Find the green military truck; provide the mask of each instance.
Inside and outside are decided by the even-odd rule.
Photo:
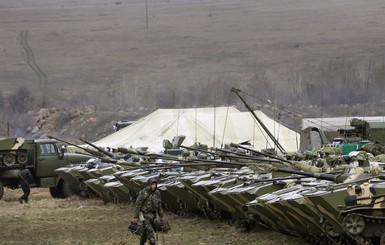
[[[58,168],[70,165],[84,163],[93,156],[74,153],[65,153],[64,150],[60,149],[57,141],[50,139],[27,140],[20,137],[15,137],[13,138],[0,138],[0,200],[3,196],[4,192],[4,187],[15,189],[19,187],[18,174],[21,166],[26,165],[33,175],[35,183],[31,187],[45,187],[50,188],[51,195],[55,198],[64,198],[72,194],[68,184],[63,181],[55,172],[54,170]]]

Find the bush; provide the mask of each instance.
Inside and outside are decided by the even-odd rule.
[[[56,119],[55,124],[58,127],[62,127],[62,125],[64,125],[77,116],[71,113],[67,112],[68,113],[61,113],[59,117]]]
[[[14,112],[17,113],[23,113],[33,108],[34,100],[31,95],[31,93],[29,89],[24,87],[19,87],[14,93],[10,95],[8,99],[9,105],[9,109]]]

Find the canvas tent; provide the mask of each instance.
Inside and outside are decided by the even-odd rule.
[[[214,108],[165,109],[159,109],[131,125],[124,128],[93,143],[100,147],[109,147],[113,148],[122,147],[128,148],[147,147],[150,152],[160,152],[164,150],[162,141],[166,139],[171,141],[175,136],[180,135],[187,136],[182,145],[190,146],[197,142],[202,144],[206,144],[210,147],[221,147],[227,143],[240,143],[249,140],[252,145],[257,149],[274,148],[273,142],[262,129],[249,112],[241,112],[233,107],[216,107]],[[299,146],[300,139],[300,135],[268,117],[260,111],[254,111],[258,117],[275,137],[287,152],[297,151]]]

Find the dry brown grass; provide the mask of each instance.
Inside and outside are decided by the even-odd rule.
[[[256,74],[264,73],[273,87],[284,88],[278,98],[288,96],[293,82],[290,77],[293,73],[300,72],[314,73],[319,70],[318,64],[335,60],[358,61],[367,66],[369,58],[383,54],[384,24],[383,12],[385,5],[382,1],[338,0],[319,1],[297,0],[242,0],[238,1],[218,0],[178,0],[148,1],[149,21],[146,29],[144,1],[134,0],[111,1],[101,0],[83,0],[79,1],[59,0],[35,0],[25,2],[3,1],[0,6],[1,39],[0,60],[1,65],[0,83],[6,96],[20,86],[28,86],[38,95],[46,94],[51,101],[66,104],[73,102],[93,103],[103,108],[157,106],[154,102],[149,102],[148,98],[171,87],[178,91],[173,99],[180,106],[193,106],[199,99],[182,96],[187,90],[203,94],[210,85],[220,90],[232,86],[241,87],[246,83],[257,86]],[[27,57],[25,49],[21,44],[20,37],[27,32],[25,43],[34,56]],[[33,65],[39,68],[41,73],[32,70]],[[223,97],[221,103],[228,101]]]
[[[75,197],[63,200],[51,198],[47,189],[32,189],[29,205],[21,205],[17,200],[22,191],[6,189],[5,196],[0,202],[0,217],[1,223],[0,244],[120,244],[139,244],[139,237],[127,231],[127,225],[132,216],[133,206],[129,205],[108,204],[104,205],[102,201],[93,199],[81,200]],[[172,245],[206,245],[229,244],[245,245],[254,244],[302,244],[305,242],[293,237],[289,237],[269,230],[257,229],[249,233],[239,233],[230,225],[224,222],[212,221],[201,218],[185,218],[166,212],[166,218],[170,223],[172,230],[164,236],[165,244]],[[160,241],[163,236],[159,236]]]

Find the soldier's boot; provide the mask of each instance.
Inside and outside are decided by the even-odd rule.
[[[21,197],[18,199],[21,204],[23,204],[23,198]]]
[[[156,241],[154,239],[150,239],[149,241],[149,245],[156,245]]]
[[[146,237],[141,236],[140,242],[139,245],[145,245],[147,239],[146,238]]]

